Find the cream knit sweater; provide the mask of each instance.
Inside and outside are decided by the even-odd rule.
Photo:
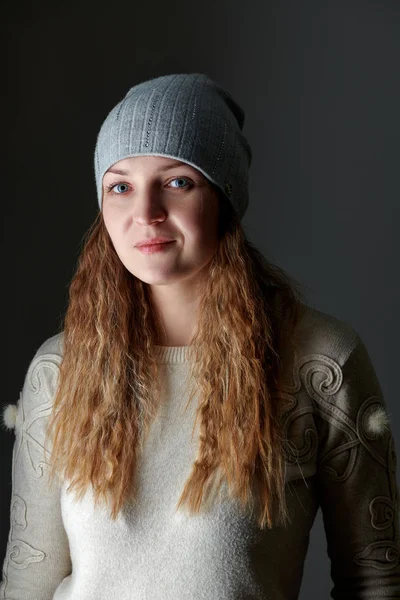
[[[163,383],[163,402],[140,459],[137,482],[139,493],[137,505],[127,505],[114,523],[103,508],[94,509],[90,492],[78,504],[64,486],[51,492],[46,486],[47,458],[43,450],[44,431],[52,405],[62,353],[62,333],[44,341],[30,363],[18,404],[7,407],[3,417],[7,427],[16,429],[12,460],[12,487],[9,536],[0,589],[0,598],[12,600],[297,600],[310,533],[318,507],[322,510],[333,582],[332,599],[400,599],[400,569],[399,498],[395,466],[396,454],[385,402],[365,345],[351,326],[329,315],[309,307],[297,328],[299,352],[295,362],[286,361],[286,387],[291,402],[284,419],[287,438],[287,500],[293,518],[290,526],[261,531],[252,516],[241,510],[235,499],[224,499],[194,517],[174,508],[196,455],[198,430],[191,440],[195,402],[184,412],[186,400],[183,390],[189,369],[188,347],[157,347]]]

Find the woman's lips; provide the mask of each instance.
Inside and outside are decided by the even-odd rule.
[[[137,246],[137,249],[141,252],[145,254],[151,254],[157,252],[163,251],[164,250],[173,243],[175,242],[173,241],[169,242],[168,242],[157,244],[147,245]]]

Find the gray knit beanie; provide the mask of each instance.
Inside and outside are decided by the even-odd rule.
[[[95,175],[99,207],[102,203],[102,180],[106,171],[119,160],[140,155],[150,155],[163,156],[179,160],[196,168],[209,180],[221,189],[241,219],[248,207],[248,170],[251,164],[252,152],[249,144],[242,132],[245,113],[228,92],[203,73],[165,75],[139,83],[130,89],[124,98],[110,112],[103,123],[97,138],[95,153]]]

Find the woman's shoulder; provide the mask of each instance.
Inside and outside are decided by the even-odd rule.
[[[350,323],[329,313],[317,309],[306,304],[302,304],[302,313],[294,332],[297,351],[301,355],[316,355],[315,358],[319,355],[330,358],[340,365],[344,364],[351,353],[361,341],[360,335]]]
[[[31,413],[36,415],[34,421],[40,420],[40,417],[47,417],[50,413],[51,406],[57,386],[59,374],[59,368],[61,363],[63,350],[63,332],[44,339],[32,357],[25,370],[23,385],[16,403],[3,405],[2,410],[2,424],[8,429],[20,428],[27,417]]]
[[[62,331],[47,338],[46,337],[37,350],[33,358],[33,360],[50,355],[56,355],[62,358],[63,352],[64,332]]]

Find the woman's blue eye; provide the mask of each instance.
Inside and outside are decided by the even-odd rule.
[[[122,183],[118,183],[111,187],[113,188],[111,189],[120,187],[125,188],[125,189],[121,191],[122,190],[115,192],[118,193],[123,193],[128,190],[127,189],[128,188],[127,184]]]
[[[176,178],[171,181],[187,181],[187,179],[183,177],[178,177],[180,178]],[[178,188],[181,187],[183,186],[178,186]]]
[[[120,183],[110,184],[107,188],[108,191],[119,195],[125,194],[129,189],[129,185],[125,183],[121,182]],[[186,187],[190,187],[191,185],[188,179],[184,177],[180,177],[172,180],[170,183],[178,181],[182,182],[186,182],[186,185],[172,186],[176,189],[182,189]]]

